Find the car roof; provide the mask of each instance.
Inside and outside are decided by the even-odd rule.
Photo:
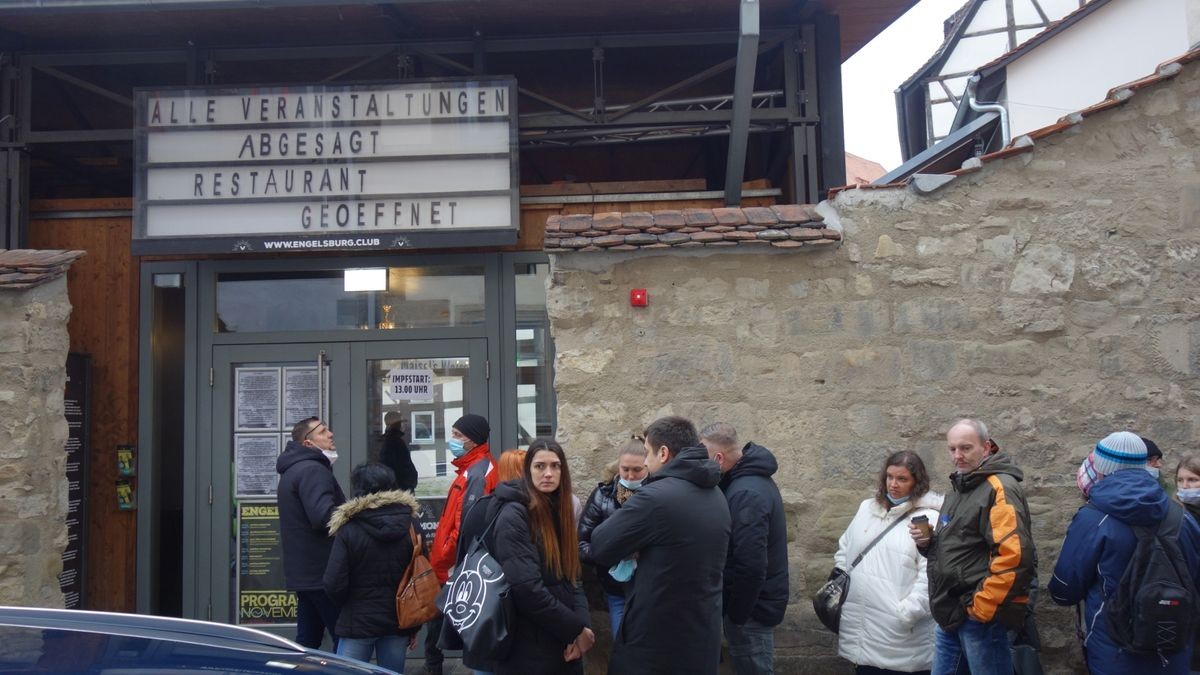
[[[0,606],[0,625],[79,631],[186,642],[221,647],[297,653],[302,654],[307,651],[299,645],[282,637],[248,627],[170,617],[78,610]]]

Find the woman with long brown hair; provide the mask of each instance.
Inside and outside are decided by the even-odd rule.
[[[594,643],[586,599],[579,585],[581,570],[568,463],[561,447],[555,440],[539,438],[532,442],[525,455],[522,478],[499,484],[493,494],[499,506],[488,544],[489,550],[501,565],[510,584],[515,613],[513,648],[505,659],[494,664],[496,675],[582,673],[582,656]]]

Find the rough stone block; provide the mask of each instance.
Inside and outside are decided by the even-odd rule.
[[[946,380],[954,377],[957,372],[957,347],[956,343],[918,340],[912,340],[907,347],[909,366],[912,373],[917,379],[925,381],[933,381]]]
[[[557,214],[548,217],[546,222],[545,229],[548,232],[554,231],[555,232],[559,231],[562,216]]]
[[[1065,330],[1065,313],[1061,303],[1039,304],[1026,299],[1004,298],[997,306],[1000,323],[999,329],[1004,332],[1037,333],[1047,333]]]
[[[1075,324],[1087,328],[1099,328],[1115,317],[1117,313],[1116,307],[1109,300],[1091,301],[1080,301],[1071,302],[1070,311],[1070,320]]]
[[[916,252],[919,257],[942,256],[968,256],[975,252],[977,244],[975,236],[967,231],[947,238],[920,236],[916,247]]]
[[[1017,375],[1034,375],[1040,373],[1044,367],[1040,352],[1036,347],[1036,343],[1028,340],[1019,340],[994,345],[977,343],[966,346],[966,359],[969,372],[973,374],[985,373],[1008,376]]]
[[[957,330],[968,324],[968,313],[963,300],[944,298],[922,298],[902,302],[896,306],[893,328],[896,332],[908,334],[917,333],[943,333]]]
[[[949,287],[958,283],[958,279],[953,269],[949,268],[933,268],[925,269],[897,268],[890,273],[891,281],[900,286],[926,286]]]
[[[789,308],[782,313],[785,334],[793,336],[843,334],[861,338],[869,338],[887,331],[890,321],[889,307],[884,301],[861,301],[826,303],[811,303]]]
[[[890,235],[884,234],[879,236],[874,256],[877,259],[883,259],[897,257],[903,255],[903,249],[899,244],[895,243]]]
[[[580,249],[586,246],[590,245],[590,239],[583,237],[574,237],[560,240],[560,245],[565,248],[572,249]]]
[[[1054,244],[1036,245],[1032,244],[1026,247],[1017,264],[1009,288],[1010,292],[1026,294],[1041,294],[1064,293],[1070,290],[1075,271],[1075,256]]]

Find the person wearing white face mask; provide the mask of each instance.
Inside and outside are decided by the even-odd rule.
[[[1189,455],[1182,458],[1178,464],[1174,474],[1175,486],[1175,498],[1184,505],[1187,512],[1200,523],[1200,456]],[[1200,674],[1200,631],[1198,631],[1193,644],[1193,650],[1190,665],[1190,674]]]
[[[647,474],[646,463],[647,453],[642,436],[634,435],[619,448],[618,457],[615,463],[606,468],[606,479],[599,483],[588,498],[578,525],[578,535],[581,561],[585,564],[595,565],[591,545],[592,531],[618,509],[641,485]],[[626,560],[611,568],[599,566],[595,570],[606,595],[610,616],[610,629],[615,636],[624,611],[626,595],[635,564],[633,560]]]
[[[318,417],[310,417],[299,422],[294,426],[291,439],[277,460],[276,470],[280,474],[277,495],[286,589],[295,592],[298,601],[296,642],[311,648],[320,648],[325,630],[330,633],[335,649],[338,643],[335,628],[338,612],[337,608],[325,592],[323,578],[334,540],[326,528],[335,509],[347,501],[332,471],[332,464],[338,458],[332,430]]]

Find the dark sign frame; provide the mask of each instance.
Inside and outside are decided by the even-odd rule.
[[[63,552],[63,571],[58,575],[66,609],[83,609],[87,600],[86,574],[87,568],[87,550],[88,495],[90,479],[91,359],[89,354],[69,353],[66,364],[67,381],[64,392],[64,416],[68,423],[68,439],[64,449],[67,455],[68,505],[67,521],[68,529],[68,543]],[[64,583],[63,576],[74,572],[73,581]],[[71,593],[75,594],[76,602],[71,602]],[[74,556],[66,560],[69,552],[74,552]],[[77,467],[73,472],[69,467],[73,464]],[[72,512],[71,504],[78,504]],[[76,406],[69,405],[72,400]]]
[[[401,250],[416,248],[466,248],[504,246],[517,243],[520,229],[520,193],[518,142],[517,83],[511,76],[415,79],[398,82],[363,82],[344,84],[322,83],[204,88],[190,87],[138,88],[134,90],[135,104],[134,149],[135,162],[133,255],[216,253],[264,253],[283,254],[334,251]],[[213,127],[208,125],[159,127],[149,127],[147,103],[154,96],[261,96],[313,91],[348,94],[400,85],[443,86],[461,86],[465,84],[507,89],[508,102],[511,221],[507,227],[438,229],[422,228],[376,231],[351,225],[320,234],[297,233],[253,234],[242,236],[190,234],[183,236],[147,236],[148,138],[150,134],[189,129],[256,129],[283,128],[279,125],[262,124]],[[383,126],[406,120],[356,120],[322,121],[327,128]],[[471,122],[479,118],[439,118],[426,121],[438,124]],[[352,202],[354,195],[342,197],[327,197],[310,200],[328,202]],[[324,160],[307,165],[315,167],[335,166],[339,162]],[[281,248],[275,247],[280,242],[288,242],[292,246]],[[194,200],[198,207],[210,200]],[[451,195],[472,196],[468,191]]]

